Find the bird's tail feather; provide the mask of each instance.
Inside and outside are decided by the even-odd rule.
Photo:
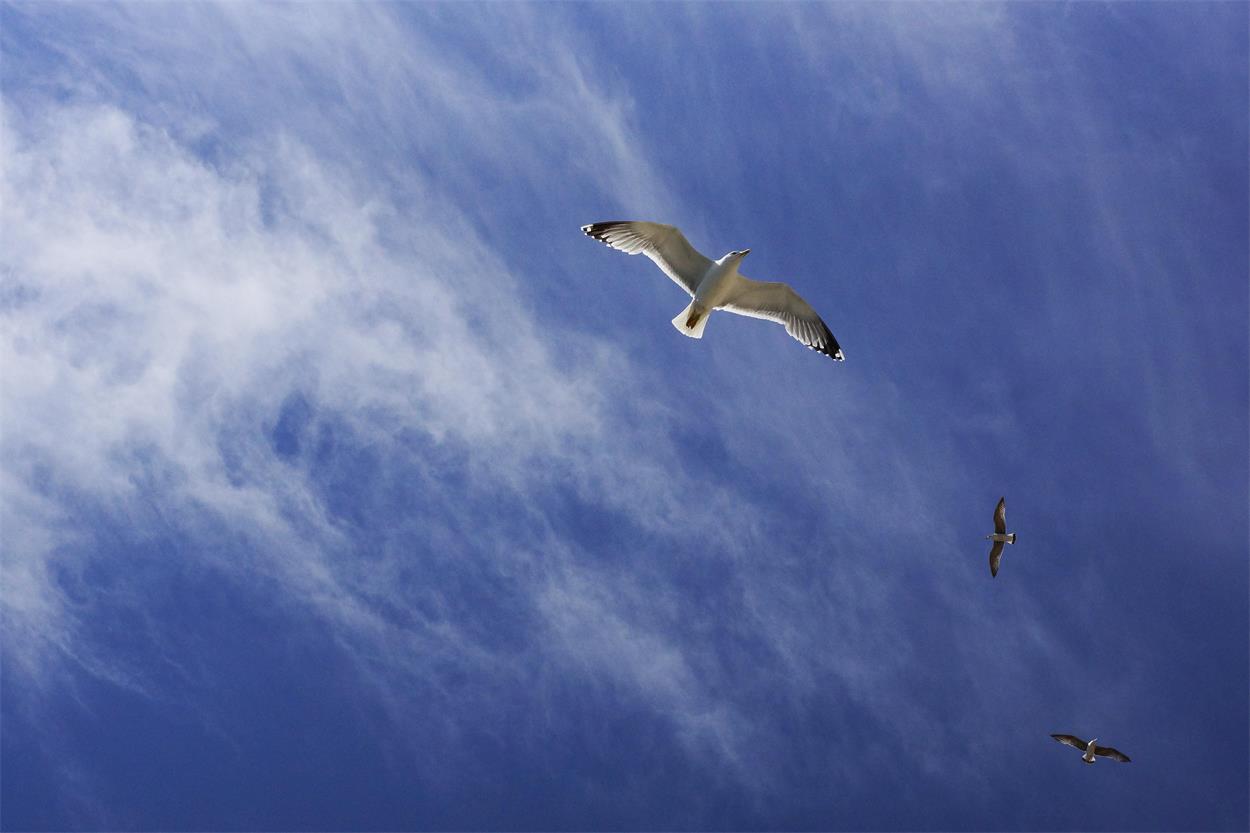
[[[687,307],[672,320],[673,326],[680,332],[689,337],[698,339],[702,338],[710,313],[709,311],[696,309],[694,300]]]

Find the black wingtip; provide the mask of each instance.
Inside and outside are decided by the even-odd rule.
[[[585,225],[581,227],[582,232],[590,237],[606,244],[611,245],[604,235],[616,227],[627,224],[632,221],[602,221]]]
[[[840,362],[844,362],[844,355],[840,346],[828,327],[822,319],[818,319],[823,331],[824,345],[819,347],[813,346],[814,349],[835,361]]]
[[[615,227],[628,224],[634,221],[627,221],[616,220],[612,221],[601,221],[588,224],[582,226],[580,230],[589,235],[599,233],[609,230]]]

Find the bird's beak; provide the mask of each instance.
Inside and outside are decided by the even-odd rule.
[[[749,254],[751,250],[748,248],[749,249],[742,250],[740,254],[743,258],[744,257]]]

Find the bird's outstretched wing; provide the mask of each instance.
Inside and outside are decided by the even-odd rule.
[[[644,254],[692,297],[702,279],[712,265],[712,261],[694,249],[681,232],[674,226],[642,221],[604,221],[583,226],[582,231],[587,235],[615,249],[630,254]]]
[[[721,309],[746,316],[768,320],[781,324],[786,328],[787,333],[804,345],[837,361],[844,361],[844,355],[838,343],[825,323],[810,305],[788,285],[780,282],[759,282],[741,276],[743,284],[740,290],[721,305]]]
[[[1005,513],[1005,497],[1001,497],[996,507],[994,514],[994,520],[995,532],[999,534],[1006,534]]]
[[[1051,734],[1052,738],[1059,742],[1084,751],[1087,749],[1088,743],[1075,736],[1063,734]]]
[[[1104,747],[1095,745],[1093,753],[1097,756],[1106,757],[1121,762],[1130,762],[1130,758],[1112,747]]]
[[[989,555],[989,563],[992,577],[996,577],[999,567],[1004,546],[1004,542],[994,542]]]

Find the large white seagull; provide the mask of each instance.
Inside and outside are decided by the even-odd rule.
[[[693,338],[701,338],[711,312],[718,309],[782,324],[790,335],[804,345],[837,361],[844,360],[843,352],[828,327],[812,307],[786,283],[753,281],[738,272],[738,265],[751,249],[733,251],[714,261],[697,251],[676,227],[650,222],[626,221],[605,221],[582,226],[583,233],[613,248],[631,254],[644,254],[692,297],[692,301],[672,322],[679,332]]]

